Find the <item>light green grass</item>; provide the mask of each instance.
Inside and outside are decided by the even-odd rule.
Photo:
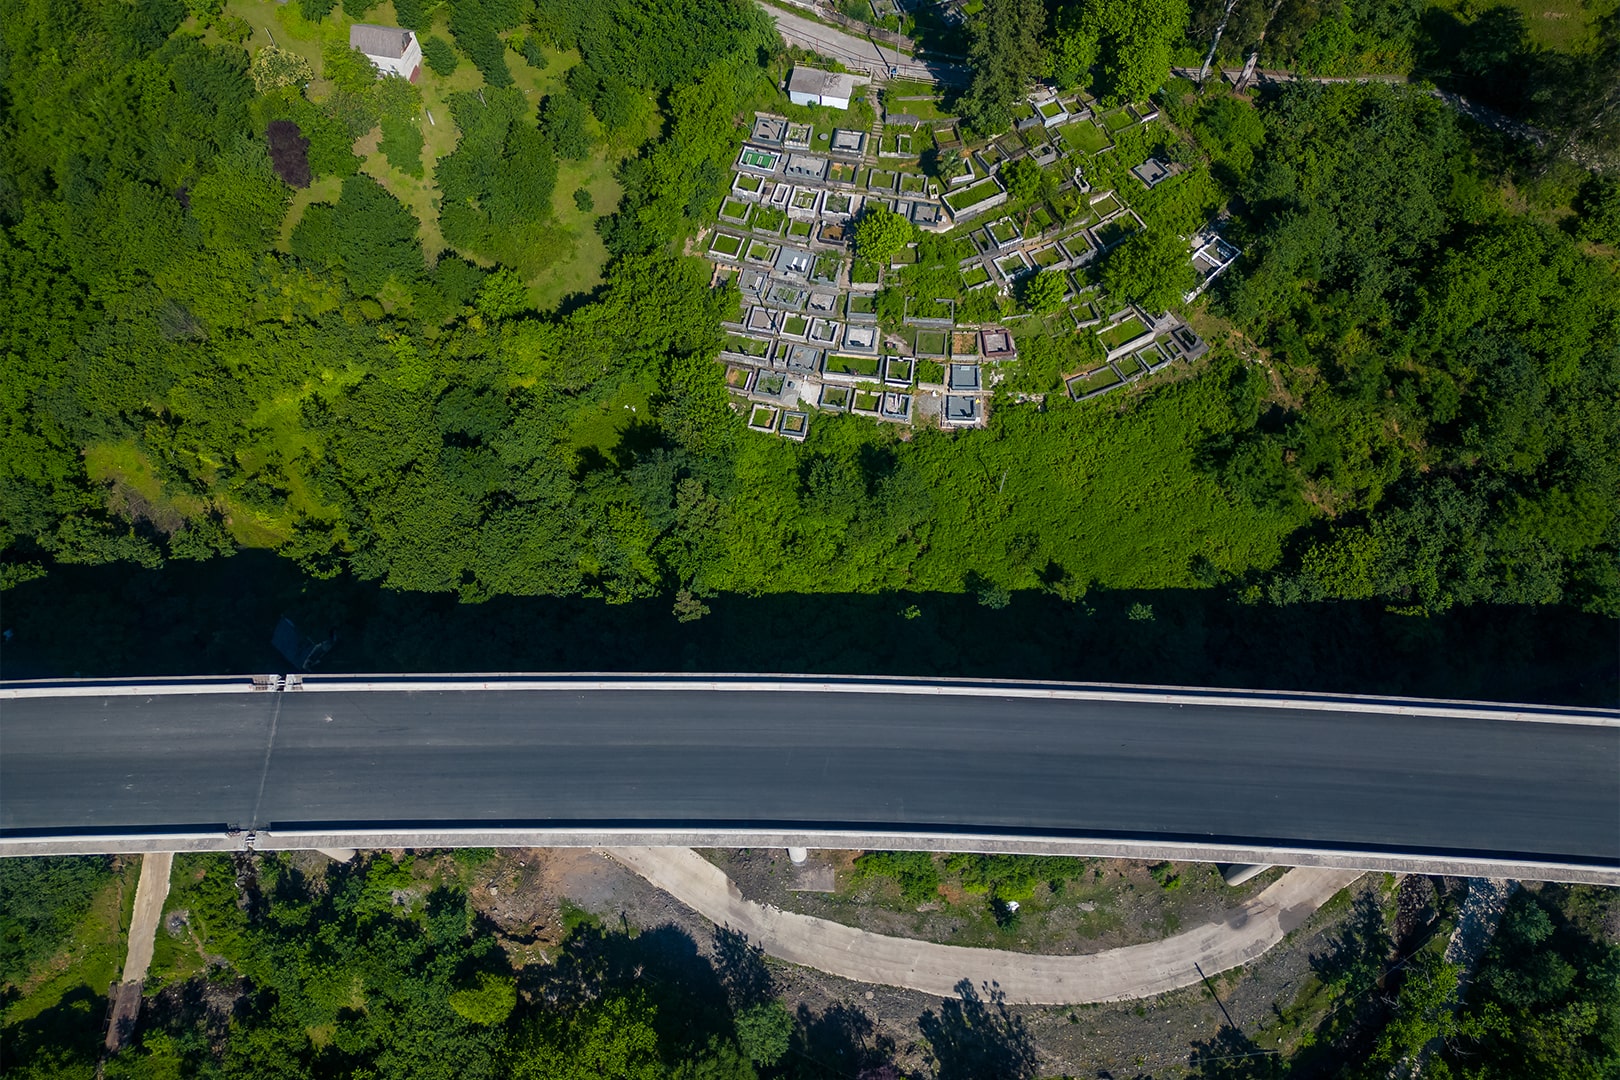
[[[126,931],[131,913],[141,862],[132,860],[95,895],[90,907],[60,953],[32,973],[19,988],[19,996],[6,1008],[0,1023],[9,1026],[27,1021],[50,1009],[78,987],[87,987],[103,1000],[111,984],[119,975],[127,950]],[[89,1023],[99,1024],[101,1015],[87,1018]]]
[[[595,227],[595,218],[615,211],[623,191],[613,175],[619,162],[659,129],[660,120],[654,112],[645,131],[612,145],[599,141],[584,162],[561,161],[553,201],[553,224],[543,231],[544,258],[534,260],[543,267],[527,279],[530,302],[544,311],[570,294],[589,291],[599,284],[609,255]],[[376,131],[356,142],[355,150],[363,159],[361,170],[379,181],[418,217],[420,239],[430,263],[447,248],[438,221],[440,195],[435,179],[436,163],[455,149],[460,136],[451,118],[449,99],[452,94],[477,90],[485,84],[481,74],[464,56],[452,75],[440,76],[424,66],[418,85],[422,93],[423,175],[417,178],[392,167],[377,149]],[[304,19],[295,4],[278,5],[271,0],[230,0],[225,13],[245,19],[254,31],[245,46],[250,53],[271,42],[302,55],[320,73],[322,49],[327,42],[346,42],[354,20],[344,15],[340,6],[318,24]],[[509,50],[505,58],[515,84],[536,107],[541,98],[562,88],[567,71],[580,61],[578,52],[547,49],[545,69],[533,68]],[[292,231],[311,202],[336,200],[342,181],[327,177],[296,193],[284,222],[278,246],[285,251]],[[391,0],[368,11],[363,21],[387,25],[398,23]],[[593,210],[581,212],[572,196],[580,187],[592,194]],[[494,265],[492,259],[467,251],[458,253],[486,267]],[[450,40],[442,13],[431,33]],[[320,97],[329,89],[319,79],[310,89],[312,97]]]
[[[1146,325],[1139,319],[1133,316],[1121,323],[1097,335],[1100,342],[1106,349],[1113,349],[1130,341],[1146,332]]]
[[[1494,0],[1490,6],[1506,6],[1517,10],[1522,16],[1531,42],[1543,48],[1570,53],[1582,52],[1595,44],[1598,26],[1604,17],[1614,12],[1618,6],[1616,0],[1501,0]],[[1461,0],[1431,0],[1431,6],[1442,11],[1458,12],[1466,6]]]

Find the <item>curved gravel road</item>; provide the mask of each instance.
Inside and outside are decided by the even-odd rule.
[[[652,883],[715,923],[740,932],[773,957],[859,982],[898,986],[948,998],[964,978],[976,986],[996,984],[1011,1004],[1087,1004],[1153,996],[1201,981],[1195,963],[1208,975],[1238,967],[1264,954],[1335,894],[1361,875],[1358,871],[1295,868],[1220,922],[1207,924],[1156,942],[1076,956],[1039,955],[946,945],[870,933],[827,920],[784,911],[744,899],[728,875],[689,848],[608,848],[608,853]]]

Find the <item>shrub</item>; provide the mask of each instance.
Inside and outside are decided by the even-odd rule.
[[[930,853],[917,851],[899,851],[895,852],[868,852],[857,858],[854,865],[854,880],[856,884],[878,878],[886,878],[894,881],[899,885],[902,897],[907,903],[918,904],[928,901],[937,894],[939,885],[938,869]]]
[[[767,1067],[773,1066],[785,1056],[789,1048],[793,1029],[793,1017],[780,1001],[772,1000],[741,1010],[735,1020],[738,1043],[744,1053],[756,1064]]]
[[[302,87],[314,78],[314,72],[308,61],[298,54],[272,45],[260,49],[254,56],[250,64],[250,76],[259,94],[265,94],[275,89],[289,86]]]
[[[586,188],[582,187],[575,190],[573,194],[573,200],[577,208],[582,212],[588,213],[594,210],[594,200],[590,192]]]
[[[459,67],[459,59],[453,47],[441,38],[431,35],[422,38],[420,43],[425,63],[435,73],[441,76],[449,76]]]
[[[591,142],[587,123],[587,109],[583,101],[571,94],[549,94],[540,105],[540,129],[550,140],[558,155],[566,159],[581,160],[589,154]]]
[[[267,134],[271,164],[274,170],[283,182],[294,188],[307,188],[312,180],[308,156],[310,141],[303,137],[297,124],[289,120],[274,120],[268,125]]]
[[[856,225],[855,234],[855,247],[857,255],[862,258],[885,264],[896,254],[905,248],[913,238],[915,230],[910,221],[884,206],[873,204],[865,210]]]

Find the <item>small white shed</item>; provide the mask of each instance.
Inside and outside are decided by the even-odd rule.
[[[413,82],[419,78],[422,59],[422,53],[415,32],[404,28],[365,24],[354,24],[350,31],[350,46],[366,55],[382,74],[399,76]]]
[[[788,89],[790,100],[797,105],[823,106],[840,109],[848,109],[856,83],[855,77],[846,73],[833,73],[800,65],[794,68],[789,78]]]

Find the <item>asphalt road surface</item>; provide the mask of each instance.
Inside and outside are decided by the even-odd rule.
[[[232,827],[496,826],[845,827],[1280,843],[1391,852],[1536,857],[1612,867],[1620,862],[1620,727],[1263,707],[865,693],[574,689],[283,693],[13,699],[0,702],[0,830],[9,835]]]
[[[892,67],[900,79],[966,84],[971,74],[966,67],[939,61],[922,61],[864,36],[858,36],[791,13],[770,5],[762,5],[784,39],[793,44],[836,60],[851,70],[885,77]]]

